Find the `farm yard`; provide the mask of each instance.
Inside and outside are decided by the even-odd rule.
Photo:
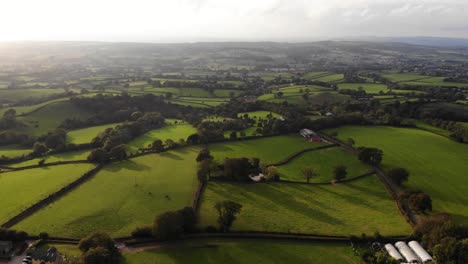
[[[201,240],[178,243],[164,246],[160,248],[142,252],[130,252],[124,254],[125,260],[124,264],[150,264],[157,263],[166,264],[187,263],[191,262],[213,264],[221,262],[228,264],[251,262],[262,264],[271,263],[306,263],[327,264],[332,263],[355,264],[360,263],[359,258],[355,256],[348,244],[342,243],[322,243],[278,241],[258,240],[226,239],[224,240]],[[181,249],[185,254],[180,254]]]
[[[407,185],[413,189],[420,189],[432,196],[433,208],[436,212],[449,212],[458,223],[468,223],[468,210],[465,206],[468,202],[464,186],[468,185],[468,181],[463,172],[468,171],[468,161],[467,156],[468,146],[453,141],[447,138],[428,132],[416,129],[387,127],[383,126],[369,127],[350,126],[328,131],[337,131],[340,139],[354,138],[357,146],[376,147],[382,149],[384,154],[383,162],[384,168],[397,167],[404,167],[411,173]]]
[[[198,148],[194,147],[185,148],[158,154],[147,155],[129,160],[111,164],[102,169],[97,175],[79,187],[45,208],[15,225],[16,228],[33,233],[38,233],[45,229],[58,236],[80,238],[96,230],[106,231],[114,237],[121,236],[126,236],[136,227],[151,224],[157,214],[170,210],[175,210],[191,205],[192,197],[197,182],[196,177],[196,165],[195,158],[198,152]]]
[[[340,235],[359,235],[363,233],[372,234],[377,231],[385,235],[403,235],[411,233],[411,228],[399,214],[397,207],[376,176],[370,176],[356,181],[335,185],[316,185],[284,183],[255,184],[210,182],[202,199],[200,210],[200,227],[216,226],[216,213],[214,206],[217,201],[228,199],[243,204],[242,210],[232,228],[235,231],[260,231]]]

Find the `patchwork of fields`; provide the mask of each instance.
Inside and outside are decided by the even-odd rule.
[[[349,235],[359,235],[363,233],[372,234],[376,231],[386,235],[402,235],[411,233],[411,229],[399,213],[397,207],[376,176],[371,176],[362,179],[344,184],[314,186],[316,185],[281,183],[258,184],[224,183],[210,182],[203,196],[200,211],[200,227],[216,226],[217,214],[214,207],[217,201],[226,199],[238,202],[243,205],[242,210],[232,228],[237,231],[267,231],[320,234]]]
[[[184,242],[171,245],[167,245],[158,249],[134,253],[124,253],[125,264],[151,264],[156,263],[165,264],[188,263],[199,263],[216,264],[221,262],[226,264],[245,263],[257,263],[262,264],[279,263],[303,263],[326,264],[333,263],[352,264],[356,264],[360,263],[359,257],[355,256],[349,245],[344,243],[315,243],[279,241],[231,239],[229,240],[201,240]]]
[[[147,155],[129,160],[111,164],[107,166],[91,179],[70,193],[16,225],[15,228],[27,231],[31,233],[38,233],[44,230],[59,236],[70,237],[82,237],[94,231],[99,230],[107,232],[113,236],[128,236],[134,228],[152,223],[157,214],[170,210],[177,210],[191,205],[192,197],[197,182],[196,175],[196,163],[195,158],[200,148],[184,148],[160,154]]]
[[[468,179],[465,174],[468,170],[468,145],[458,143],[444,137],[428,132],[416,129],[399,128],[378,126],[372,127],[349,126],[331,130],[338,132],[338,137],[342,139],[353,138],[358,146],[370,146],[382,149],[384,154],[383,164],[385,168],[396,167],[404,167],[411,173],[407,185],[414,189],[419,189],[429,194],[432,198],[434,210],[438,212],[447,212],[453,215],[455,220],[460,223],[468,223],[468,198],[465,187],[468,183]]]

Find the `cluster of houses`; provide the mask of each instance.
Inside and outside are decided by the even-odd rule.
[[[322,140],[322,138],[315,132],[306,128],[301,130],[300,131],[299,133],[306,139],[310,141],[317,142],[321,142]]]
[[[391,257],[395,259],[401,263],[407,263],[424,264],[435,263],[433,259],[427,251],[416,241],[412,241],[408,243],[408,244],[402,241],[400,241],[394,244],[396,245],[389,244],[385,244],[385,248],[387,252]]]
[[[59,253],[56,248],[52,247],[46,250],[44,249],[35,248],[28,252],[27,257],[23,260],[22,264],[62,264],[66,262],[62,254]],[[10,260],[15,254],[15,249],[14,244],[10,241],[0,241],[0,259]]]

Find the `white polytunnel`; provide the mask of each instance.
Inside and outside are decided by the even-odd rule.
[[[409,246],[416,254],[422,261],[424,263],[431,263],[434,261],[433,259],[425,249],[416,241],[412,241],[408,243]]]
[[[398,241],[400,242],[395,243],[395,247],[398,249],[401,254],[406,260],[409,263],[420,263],[420,261],[418,257],[406,243],[402,241]]]
[[[399,253],[397,249],[391,244],[386,244],[385,247],[386,250],[390,256],[399,261],[400,261],[404,260],[403,256]]]

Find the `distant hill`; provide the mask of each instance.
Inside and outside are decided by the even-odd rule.
[[[394,42],[411,44],[416,45],[421,45],[438,47],[463,48],[468,48],[468,39],[462,38],[431,37],[420,36],[416,37],[380,37],[367,36],[363,37],[351,37],[339,38],[342,40],[357,40],[361,41],[382,42]]]

